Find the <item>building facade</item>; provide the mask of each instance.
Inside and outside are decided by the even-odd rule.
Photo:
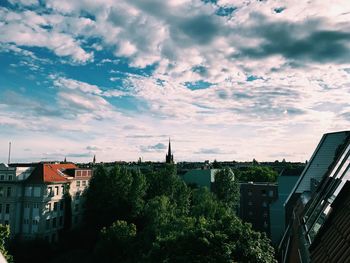
[[[286,227],[285,213],[285,209],[284,204],[286,200],[293,188],[300,176],[304,168],[302,167],[296,167],[294,168],[285,168],[279,175],[277,181],[278,195],[275,201],[272,202],[270,206],[270,225],[271,235],[270,237],[273,245],[277,246],[282,238]]]
[[[347,219],[346,215],[340,215],[342,222],[335,221],[333,216],[336,210],[342,210],[347,211],[348,200],[342,193],[348,193],[347,185],[350,180],[350,131],[341,132],[326,134],[323,136],[320,142],[289,197],[285,203],[287,209],[286,212],[291,211],[291,217],[287,220],[288,225],[278,248],[280,262],[349,262],[347,257],[345,261],[343,259],[343,253],[350,253],[350,247],[347,234],[345,242],[341,242],[344,235],[342,230]],[[327,245],[324,251],[320,251],[320,246]],[[337,231],[327,232],[330,226]],[[292,200],[294,205],[288,207],[288,203]]]
[[[271,233],[270,216],[270,204],[276,200],[278,195],[278,189],[276,184],[270,183],[257,183],[250,182],[246,183],[240,183],[240,206],[239,210],[240,217],[243,221],[251,223],[253,228],[257,231],[264,232],[270,237]]]
[[[2,164],[0,166],[0,207],[1,211],[0,223],[9,224],[12,238],[17,237],[21,239],[26,239],[43,238],[51,242],[55,242],[58,238],[58,233],[60,229],[78,226],[81,220],[83,209],[83,199],[82,194],[87,187],[92,174],[92,169],[80,169],[75,165],[71,163],[35,163],[31,164],[12,164],[9,166]]]

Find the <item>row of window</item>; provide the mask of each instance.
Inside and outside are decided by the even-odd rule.
[[[9,214],[10,210],[10,204],[5,204],[4,207],[5,212],[4,210],[5,215],[6,214]],[[0,203],[0,214],[3,213],[3,205],[4,204]]]
[[[61,227],[62,225],[63,227],[63,216],[60,216],[57,223],[57,218],[47,219],[46,220],[46,230],[48,230],[52,228],[57,228],[57,226]],[[58,225],[56,224],[58,223]]]
[[[84,188],[87,184],[87,181],[84,180],[82,181],[77,180],[76,183],[76,187],[80,187],[82,185]]]
[[[49,212],[52,211],[58,211],[59,208],[62,211],[64,208],[64,202],[62,201],[59,202],[47,203],[45,209],[47,209],[45,210]]]
[[[265,201],[263,202],[262,203],[262,207],[267,207],[268,205],[269,204]],[[249,206],[252,206],[253,204],[252,200],[251,202],[250,200],[248,203]]]
[[[12,193],[12,188],[10,187],[4,188],[6,187],[0,187],[0,197],[11,197]]]
[[[261,189],[261,194],[264,198],[265,197],[267,196],[267,192],[264,188],[262,191]],[[268,196],[270,197],[273,197],[274,196],[274,192],[273,190],[269,190],[268,192]],[[252,190],[248,190],[248,196],[252,196],[253,195],[253,191]]]
[[[33,225],[38,225],[39,223],[39,219],[33,219],[32,222]],[[23,225],[24,223],[26,225],[30,223],[30,219],[24,219],[23,221]]]
[[[76,172],[76,176],[79,177],[91,176],[91,170],[77,170]]]
[[[41,206],[40,205],[39,203],[32,203],[34,204],[29,203],[25,203],[24,206],[24,208],[29,208],[27,209],[31,208],[32,205],[33,209],[37,209]]]
[[[14,177],[12,176],[14,175],[9,175],[7,176],[3,174],[0,175],[0,180],[2,181],[9,180],[7,181],[12,181]]]
[[[56,186],[52,187],[48,187],[47,190],[47,195],[51,197],[54,196],[62,194],[64,194],[65,186],[60,186],[62,187]],[[61,192],[60,190],[61,187]]]

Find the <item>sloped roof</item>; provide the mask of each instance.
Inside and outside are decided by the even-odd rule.
[[[78,167],[74,164],[70,163],[62,163],[64,164],[59,163],[55,164],[49,163],[40,163],[35,165],[35,168],[30,176],[28,177],[27,182],[34,183],[44,183],[65,182],[69,180],[65,177],[64,171],[67,169],[75,169]]]
[[[287,199],[285,203],[286,204],[294,193],[298,193],[300,194],[306,191],[310,191],[310,183],[312,178],[320,182],[327,172],[330,167],[336,162],[338,155],[342,153],[339,151],[339,147],[343,146],[346,142],[350,135],[350,131],[343,131],[337,132],[324,134],[319,143],[310,160],[305,168],[302,173],[292,191]]]

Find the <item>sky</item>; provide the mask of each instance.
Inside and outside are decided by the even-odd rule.
[[[245,160],[272,161],[276,160],[303,161],[309,159],[323,133],[349,129],[350,119],[350,0],[275,1],[269,0],[220,0],[214,1],[166,0],[93,0],[0,0],[0,162],[7,162],[8,142],[12,142],[12,162],[27,162],[66,159],[75,162],[89,162],[95,154],[97,161],[135,161],[141,156],[143,160],[164,161],[170,136],[175,161],[232,160]]]

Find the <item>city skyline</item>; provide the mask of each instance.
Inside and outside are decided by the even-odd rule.
[[[170,136],[175,161],[233,160],[242,161],[255,159],[262,161],[286,160],[303,162],[309,159],[322,134],[339,130],[348,130],[350,118],[350,41],[350,3],[346,1],[309,1],[304,3],[293,1],[238,1],[234,0],[198,1],[125,1],[7,0],[0,3],[0,143],[0,162],[7,162],[8,143],[12,142],[12,162],[68,159],[74,162],[90,162],[95,154],[98,161],[136,161],[139,157],[152,161],[164,161],[168,140]]]

